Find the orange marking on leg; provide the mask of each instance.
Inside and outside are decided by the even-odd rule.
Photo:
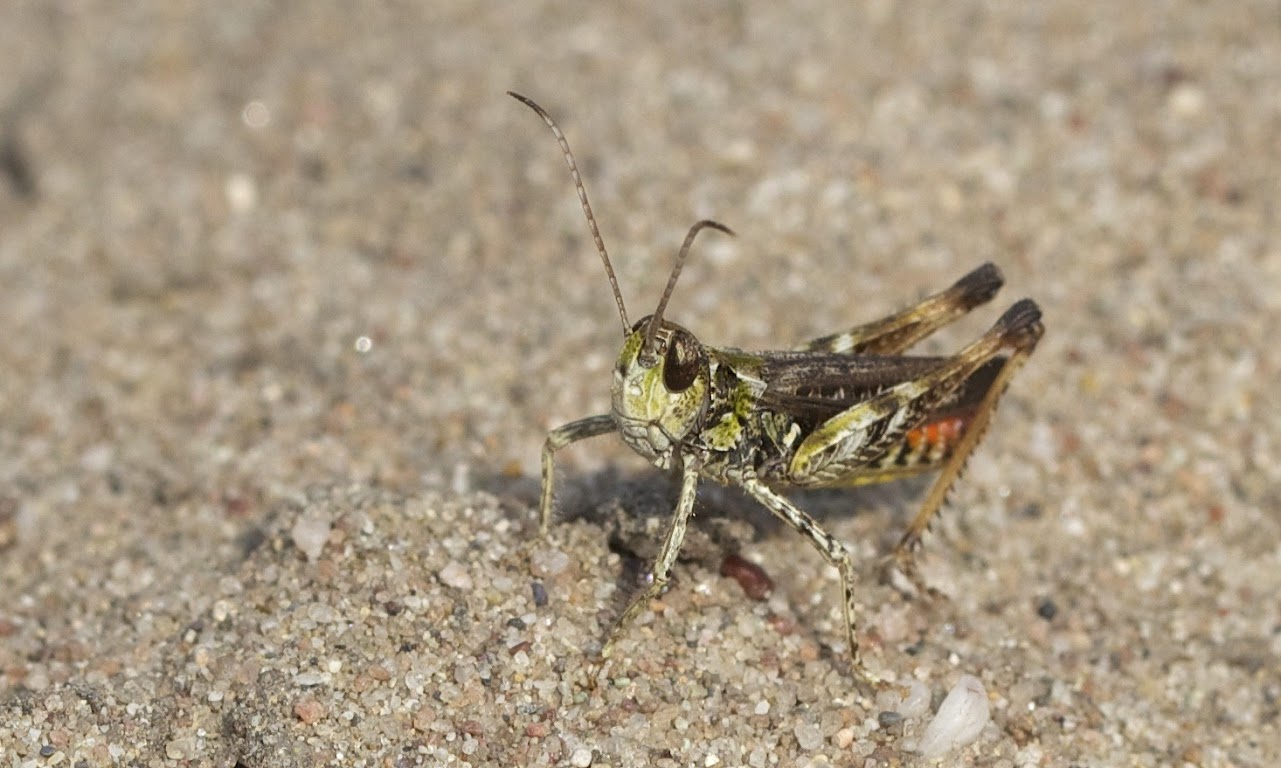
[[[908,432],[905,438],[910,449],[915,451],[922,447],[938,448],[946,450],[962,436],[969,421],[968,416],[951,416],[924,424]]]

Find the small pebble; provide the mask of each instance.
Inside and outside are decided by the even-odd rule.
[[[301,699],[296,703],[293,709],[294,714],[302,723],[310,725],[315,723],[325,716],[326,712],[325,706],[316,698],[308,696]]]
[[[570,563],[569,556],[561,550],[552,548],[541,548],[531,553],[530,564],[531,571],[536,577],[545,578],[555,576],[568,568]]]
[[[895,710],[905,718],[915,718],[923,716],[928,710],[931,698],[929,688],[919,681],[913,681],[906,696]]]
[[[935,758],[955,749],[966,746],[976,740],[990,718],[989,702],[983,684],[975,677],[966,674],[960,678],[944,700],[935,716],[927,726],[916,749],[928,759]]]
[[[880,726],[884,728],[888,728],[899,724],[903,722],[904,716],[898,712],[892,711],[883,711],[877,714],[877,720]]]
[[[465,567],[455,561],[451,561],[438,572],[438,576],[441,582],[447,586],[463,590],[469,590],[474,586],[471,578],[467,572]]]
[[[593,754],[591,750],[586,748],[579,748],[574,750],[570,758],[570,765],[576,768],[586,768],[592,764],[593,758]]]
[[[236,173],[230,175],[226,180],[224,190],[225,195],[230,208],[239,213],[253,209],[256,205],[258,198],[258,191],[256,183],[249,175],[242,173]]]
[[[304,513],[295,523],[291,529],[290,535],[294,544],[307,558],[309,562],[314,562],[319,558],[330,533],[331,526],[329,520],[317,516]]]
[[[774,586],[772,580],[763,568],[756,564],[749,561],[737,554],[730,554],[723,559],[720,569],[721,575],[732,578],[737,581],[747,596],[753,600],[762,601],[767,599],[772,594]]]
[[[293,679],[294,684],[303,687],[311,687],[324,684],[328,682],[329,676],[324,673],[318,672],[310,671],[297,674]]]
[[[547,605],[548,601],[548,596],[545,586],[539,581],[533,581],[531,585],[532,596],[536,607],[543,607]]]
[[[1046,598],[1039,602],[1036,609],[1039,616],[1047,621],[1053,620],[1057,614],[1058,610],[1057,606],[1052,599]]]
[[[178,738],[167,742],[165,745],[165,754],[169,759],[179,761],[185,760],[191,757],[192,753],[191,746],[187,738]]]
[[[1167,102],[1172,112],[1179,117],[1188,118],[1199,115],[1204,111],[1207,99],[1204,90],[1192,84],[1185,83],[1179,85],[1172,90],[1167,98]]]
[[[819,749],[823,743],[823,738],[821,732],[817,726],[811,723],[799,723],[795,728],[794,733],[797,739],[798,744],[802,750],[811,751]]]

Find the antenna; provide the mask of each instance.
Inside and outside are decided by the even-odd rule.
[[[616,301],[625,339],[630,331],[631,325],[628,320],[618,283],[590,205],[575,161],[566,138],[550,115],[539,105],[531,99],[513,91],[507,91],[507,94],[520,101],[537,113],[551,129],[560,145],[576,188],[581,206],[590,227],[591,232],[609,280]],[[686,244],[686,250],[693,235],[692,230]],[[672,289],[669,283],[668,292]]]
[[[668,282],[657,307],[648,324],[645,336],[645,342],[642,348],[647,356],[653,357],[653,344],[656,333],[661,324],[662,316],[696,235],[704,228],[712,228],[732,236],[736,234],[728,227],[718,222],[706,219],[697,222],[691,227],[684,240]]]

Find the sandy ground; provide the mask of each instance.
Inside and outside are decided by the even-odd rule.
[[[1276,3],[718,2],[621,11],[605,4],[85,3],[5,2],[0,22],[0,678],[0,766],[913,765],[928,711],[902,717],[910,681],[934,709],[962,674],[981,680],[992,717],[974,742],[943,755],[944,764],[995,766],[1274,766],[1281,763],[1281,411],[1274,407],[1281,360],[1273,335],[1281,317],[1281,19]],[[534,115],[502,94],[511,87],[535,96],[560,119],[576,149],[634,318],[651,311],[688,224],[713,215],[740,233],[698,242],[668,312],[710,344],[781,348],[900,308],[990,258],[1005,270],[1006,292],[924,349],[956,350],[1022,295],[1042,304],[1048,330],[926,544],[923,571],[947,599],[914,601],[876,579],[876,568],[928,487],[922,482],[793,496],[856,554],[867,666],[895,684],[878,691],[859,686],[846,658],[836,576],[804,541],[735,492],[708,488],[672,588],[629,628],[607,666],[595,661],[610,626],[640,583],[674,493],[670,481],[609,436],[564,451],[557,522],[548,540],[537,537],[538,450],[548,427],[604,411],[619,334],[612,302],[554,141]],[[776,584],[761,602],[718,570],[730,551],[758,564]]]

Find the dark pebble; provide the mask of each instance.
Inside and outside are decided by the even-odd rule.
[[[730,554],[723,559],[720,570],[721,575],[732,578],[739,583],[745,594],[753,600],[762,601],[768,598],[773,591],[774,585],[768,574],[758,565],[749,561],[737,554]]]
[[[1048,621],[1052,620],[1056,617],[1058,610],[1056,603],[1051,599],[1045,598],[1038,603],[1036,610],[1038,615],[1042,618]]]
[[[895,711],[881,711],[877,716],[878,724],[885,729],[900,724],[904,719],[903,715]]]

